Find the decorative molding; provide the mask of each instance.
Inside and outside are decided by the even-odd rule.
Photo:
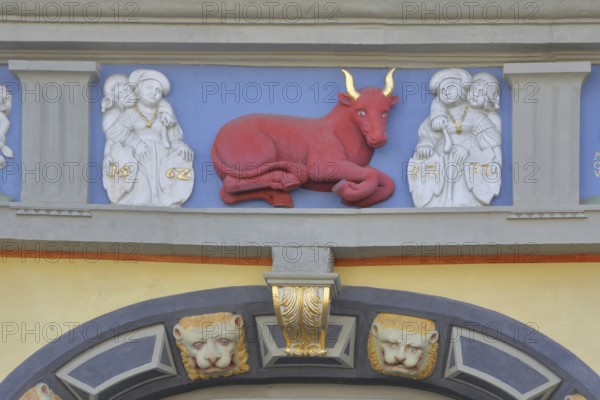
[[[464,23],[512,23],[533,24],[547,22],[562,23],[576,21],[594,21],[600,19],[600,13],[593,1],[579,2],[576,7],[562,2],[536,3],[532,6],[515,9],[512,0],[496,0],[493,7],[486,8],[479,4],[465,5],[458,10],[459,4],[450,0],[440,0],[434,8],[433,4],[427,8],[420,3],[409,3],[401,7],[395,0],[383,0],[378,2],[377,7],[364,7],[364,3],[359,0],[347,0],[342,3],[316,3],[319,9],[315,9],[315,3],[311,0],[297,0],[292,7],[285,7],[279,3],[273,3],[270,8],[266,5],[248,0],[239,1],[229,0],[218,3],[199,4],[179,0],[171,2],[169,7],[165,7],[159,0],[147,0],[141,5],[134,3],[121,4],[119,8],[111,7],[100,8],[93,0],[86,0],[76,4],[69,13],[56,7],[34,7],[34,0],[27,0],[22,3],[21,7],[5,8],[3,23],[47,20],[56,23],[69,23],[88,22],[92,19],[97,23],[131,24],[167,22],[174,24],[189,24],[195,22],[206,25],[214,23],[225,24],[242,24],[247,25],[259,23],[285,24],[328,23],[336,24],[343,20],[368,22],[427,23],[449,24]],[[455,18],[459,11],[463,18]],[[89,10],[88,14],[83,14],[82,10]],[[58,16],[58,11],[63,11],[62,16]],[[483,14],[484,8],[488,13]]]
[[[585,212],[580,212],[576,211],[572,212],[555,212],[550,211],[546,212],[522,212],[510,213],[506,220],[518,220],[541,219],[583,219],[587,218]]]
[[[500,66],[506,63],[526,62],[573,61],[587,60],[600,65],[600,51],[591,49],[587,51],[565,49],[560,51],[555,50],[541,51],[537,48],[524,51],[505,50],[490,53],[488,49],[483,48],[476,51],[469,51],[465,49],[449,52],[445,49],[430,53],[416,53],[409,50],[400,52],[381,51],[374,47],[368,47],[361,51],[327,51],[278,49],[278,51],[269,51],[262,49],[250,52],[246,49],[231,49],[226,52],[200,51],[184,51],[172,50],[168,52],[145,49],[137,49],[135,53],[128,49],[122,50],[116,48],[112,51],[69,49],[69,53],[59,52],[52,50],[0,49],[0,63],[5,63],[13,59],[46,60],[85,60],[111,64],[154,64],[207,65],[261,66],[298,67],[338,67],[342,65],[349,67],[370,67],[385,68],[391,66],[402,68],[445,68],[459,65],[466,67]],[[114,43],[117,48],[121,44]]]
[[[81,209],[50,208],[24,207],[18,207],[16,213],[17,215],[38,216],[49,216],[72,217],[91,217],[92,215],[91,210]]]
[[[331,299],[329,287],[291,286],[280,287],[271,285],[275,313],[286,343],[285,353],[291,356],[312,357],[326,355],[325,341]]]

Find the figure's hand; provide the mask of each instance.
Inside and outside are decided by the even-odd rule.
[[[0,142],[0,145],[1,153],[5,156],[9,158],[12,158],[13,156],[13,152],[11,148],[4,144],[3,146]]]
[[[134,148],[134,155],[138,160],[142,161],[146,161],[149,157],[149,150],[147,146],[142,142],[140,141]]]
[[[169,113],[165,112],[161,112],[160,114],[159,112],[159,119],[167,129],[177,125],[177,122],[173,115]]]
[[[194,154],[190,147],[185,144],[185,143],[182,142],[178,144],[176,152],[177,154],[178,155],[182,157],[184,161],[189,162],[193,161],[194,155]]]
[[[417,159],[422,160],[428,159],[432,156],[434,151],[432,146],[428,145],[420,145],[422,146],[417,146],[415,153],[417,157]]]
[[[469,151],[464,147],[460,145],[455,145],[452,151],[452,161],[462,167],[462,166],[464,162],[467,158],[469,154]]]
[[[442,131],[448,124],[448,119],[444,116],[440,115],[432,119],[431,124],[431,126],[434,131]]]
[[[0,169],[4,168],[6,163],[6,162],[4,158],[5,157],[0,156]]]

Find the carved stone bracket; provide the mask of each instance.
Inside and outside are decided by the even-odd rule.
[[[307,247],[297,247],[293,259],[286,256],[288,248],[273,247],[273,272],[264,273],[265,280],[271,290],[274,308],[278,324],[286,343],[286,354],[290,356],[309,357],[324,356],[326,352],[326,338],[330,306],[331,302],[340,290],[341,286],[338,273],[332,273],[332,264],[331,248],[320,248],[317,252]],[[318,255],[326,254],[322,260]]]

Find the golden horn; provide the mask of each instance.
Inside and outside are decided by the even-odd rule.
[[[360,93],[355,89],[354,84],[354,80],[352,76],[347,70],[343,69],[341,71],[343,72],[346,78],[346,89],[348,93],[352,98],[353,100],[357,100],[360,95]]]
[[[387,74],[385,78],[385,86],[382,92],[387,97],[389,97],[392,93],[394,88],[393,73],[394,73],[396,68],[392,68]]]

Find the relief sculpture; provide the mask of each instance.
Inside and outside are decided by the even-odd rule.
[[[246,115],[233,120],[222,127],[215,138],[212,150],[213,164],[223,183],[220,193],[221,199],[227,204],[256,199],[264,200],[274,206],[293,207],[293,202],[289,192],[299,187],[323,192],[334,191],[346,206],[368,207],[388,199],[394,192],[394,181],[381,171],[369,166],[374,150],[386,144],[388,115],[393,105],[397,103],[398,97],[393,95],[393,69],[387,73],[384,89],[370,87],[359,90],[355,90],[353,77],[345,70],[347,93],[338,93],[339,102],[329,114],[320,118],[303,118],[288,116],[261,114]]]
[[[248,356],[245,340],[243,318],[239,315],[226,312],[199,315],[182,318],[173,329],[173,333],[189,378],[193,380],[224,377],[241,374],[249,371]]]
[[[49,387],[46,383],[40,383],[26,392],[18,400],[61,400]]]
[[[432,102],[429,115],[419,127],[418,140],[413,157],[409,161],[407,171],[410,190],[415,207],[460,207],[489,205],[493,198],[499,194],[501,183],[502,152],[502,127],[499,113],[500,88],[498,79],[489,73],[479,73],[473,76],[465,69],[451,68],[436,72],[430,80],[430,89],[436,96]]]
[[[102,108],[103,117],[102,124],[106,139],[103,166],[103,183],[112,204],[160,206],[179,206],[187,200],[192,193],[194,182],[194,177],[192,165],[194,153],[183,141],[183,132],[179,125],[172,107],[163,97],[169,94],[171,86],[167,77],[159,71],[140,69],[133,72],[128,76],[117,74],[109,76],[105,81]]]
[[[12,109],[12,96],[4,85],[0,85],[0,100],[1,98],[0,107],[0,169],[4,168],[6,164],[6,159],[3,157],[12,158],[13,156],[13,151],[6,143],[6,137],[11,125],[10,121],[8,117]],[[11,201],[12,199],[0,192],[0,201]]]
[[[368,354],[372,368],[379,373],[415,379],[423,379],[431,374],[437,360],[438,341],[439,335],[433,321],[421,318],[403,315],[379,313],[373,322],[368,342]]]

